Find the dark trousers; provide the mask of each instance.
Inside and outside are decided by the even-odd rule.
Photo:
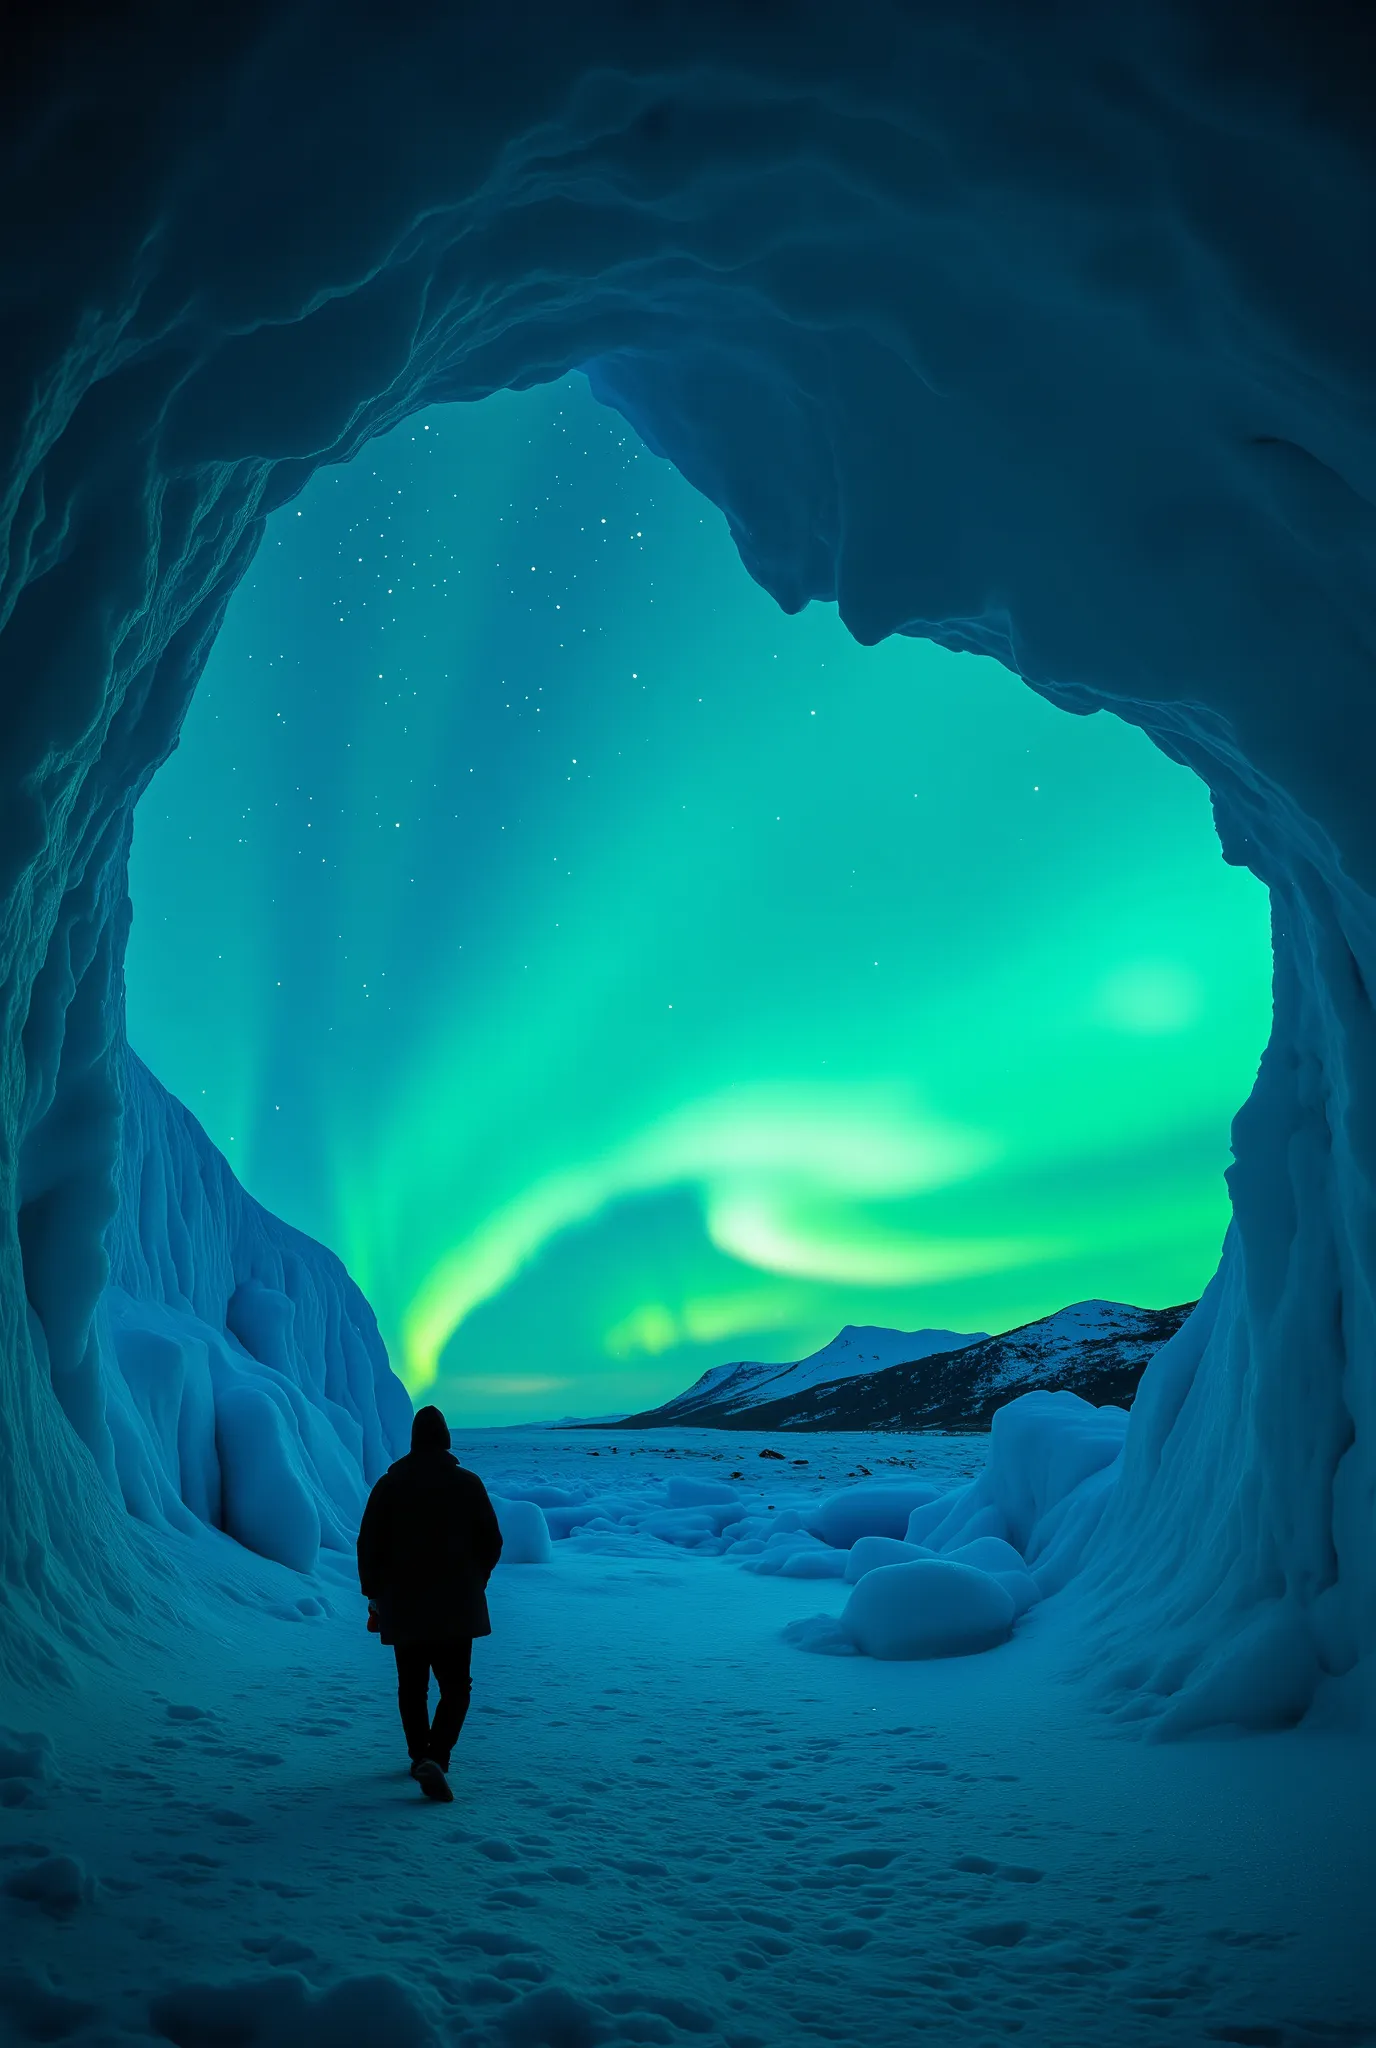
[[[467,1713],[470,1699],[472,1638],[465,1637],[439,1641],[395,1645],[400,1714],[409,1754],[414,1763],[431,1757],[445,1769]],[[440,1691],[433,1722],[429,1713],[429,1683],[432,1670]]]

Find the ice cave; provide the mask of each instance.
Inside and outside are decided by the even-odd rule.
[[[1368,783],[1376,587],[1374,29],[1348,5],[924,5],[370,9],[283,1],[226,13],[58,4],[3,26],[4,283],[4,1242],[0,1252],[0,2040],[228,2048],[802,2042],[1229,2042],[1279,2048],[1376,2041],[1370,1926],[1376,1625],[1376,848]],[[409,1440],[412,1401],[347,1264],[261,1205],[125,1036],[130,839],[272,516],[426,410],[554,385],[571,374],[724,517],[743,568],[785,615],[829,605],[863,648],[906,639],[994,659],[1061,714],[1109,710],[1207,786],[1222,856],[1270,892],[1274,1011],[1256,1085],[1234,1121],[1224,1257],[1194,1310],[1155,1352],[1130,1411],[1055,1391],[999,1407],[990,1431],[862,1465],[852,1436],[722,1436],[710,1467],[669,1436],[569,1435],[544,1473],[506,1448],[487,1476],[506,1541],[454,1804],[425,1807],[402,1772],[352,1557],[365,1498]],[[453,1330],[443,1271],[405,1341],[422,1368]]]

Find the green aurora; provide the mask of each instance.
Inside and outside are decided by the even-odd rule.
[[[573,380],[414,420],[279,512],[223,627],[176,753],[136,817],[128,987],[131,1043],[199,1116],[257,1198],[340,1253],[369,1297],[406,1381],[467,1424],[650,1405],[727,1357],[798,1357],[850,1322],[1001,1330],[1088,1295],[1159,1305],[1194,1296],[1212,1271],[1227,1218],[1228,1121],[1250,1086],[1270,1015],[1267,905],[1254,879],[1222,863],[1203,786],[1120,722],[1056,711],[994,663],[906,640],[861,649],[826,606],[787,619],[744,574],[720,515]]]

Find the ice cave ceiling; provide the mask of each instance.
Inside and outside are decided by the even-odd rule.
[[[1376,470],[1370,27],[1351,9],[862,4],[846,8],[252,9],[217,18],[47,13],[9,69],[1,164],[6,298],[4,676],[6,1242],[0,1250],[7,1643],[80,1579],[124,1598],[138,1570],[96,1472],[116,1469],[97,1314],[114,1229],[127,1300],[182,1270],[130,1248],[129,1076],[122,1043],[123,883],[131,805],[168,748],[263,519],[330,461],[424,405],[587,368],[594,389],[725,510],[747,568],[788,609],[828,596],[861,641],[902,631],[996,654],[1055,702],[1110,705],[1208,781],[1225,850],[1273,890],[1276,1034],[1235,1135],[1234,1232],[1206,1308],[1139,1410],[1098,1560],[1108,1641],[1126,1588],[1174,1633],[1169,1671],[1135,1675],[1145,1695],[1218,1691],[1220,1659],[1254,1660],[1284,1713],[1376,1649],[1373,1119],[1376,839],[1369,806]],[[228,1262],[221,1309],[270,1351],[267,1309]],[[141,1174],[168,1177],[172,1124],[140,1098]],[[315,1296],[323,1326],[342,1314],[367,1354],[367,1313],[332,1275]],[[234,1203],[197,1208],[203,1269]],[[55,1501],[80,1501],[81,1545],[61,1541]]]

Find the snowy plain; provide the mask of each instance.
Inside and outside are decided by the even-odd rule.
[[[327,1553],[309,1579],[208,1534],[146,1538],[187,1587],[182,1627],[149,1626],[67,1696],[8,1711],[43,1740],[0,1754],[0,2040],[119,2044],[166,2039],[192,2048],[412,2048],[449,2041],[545,2048],[623,2041],[783,2048],[800,2041],[1082,2044],[1228,2042],[1270,2048],[1376,2041],[1376,1992],[1370,1959],[1376,1831],[1369,1745],[1318,1732],[1152,1744],[1125,1737],[1065,1677],[1073,1612],[1054,1599],[1024,1616],[1010,1642],[982,1656],[897,1663],[803,1654],[783,1638],[788,1625],[842,1605],[850,1588],[743,1570],[738,1560],[648,1539],[605,1551],[559,1540],[545,1565],[501,1565],[492,1585],[494,1635],[476,1651],[474,1708],[455,1757],[453,1806],[428,1806],[407,1776],[395,1715],[391,1659],[368,1634],[345,1561]],[[492,1484],[577,1492],[606,1485],[657,1499],[672,1478],[737,1481],[764,1513],[785,1514],[862,1475],[954,1485],[978,1475],[989,1441],[980,1437],[782,1437],[767,1461],[757,1433],[517,1430],[455,1436],[455,1452]]]

